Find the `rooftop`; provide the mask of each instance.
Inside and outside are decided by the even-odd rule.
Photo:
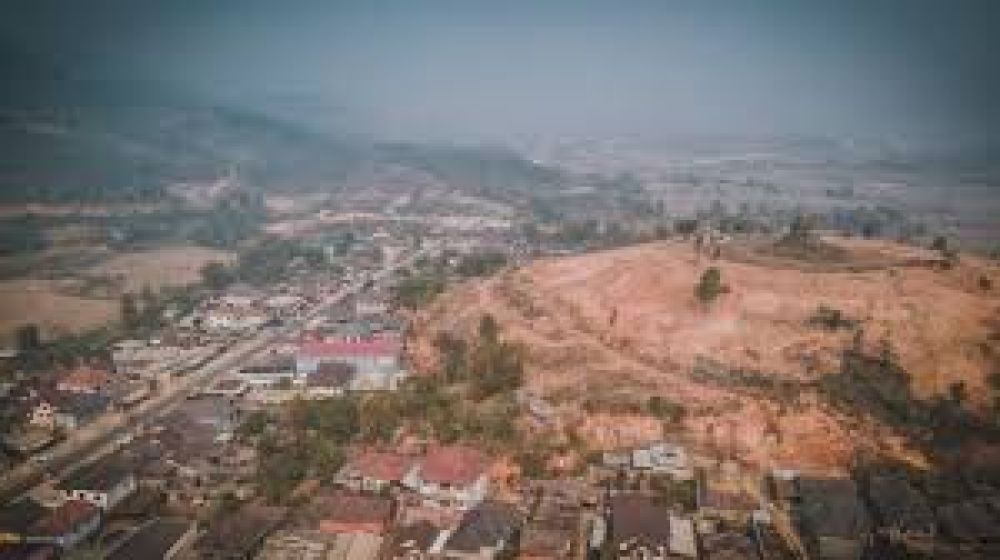
[[[400,352],[401,348],[400,342],[395,337],[375,337],[367,339],[348,340],[306,341],[299,346],[299,355],[312,358],[363,357],[396,356]]]
[[[448,540],[445,549],[454,551],[477,552],[483,548],[495,546],[499,541],[506,541],[515,533],[519,526],[521,519],[520,512],[512,505],[500,502],[487,501],[470,510],[462,519],[458,527]]]
[[[665,505],[661,505],[648,496],[629,494],[623,494],[611,497],[611,520],[612,534],[617,542],[634,541],[645,546],[669,546],[671,532],[669,520],[670,516],[670,509]]]
[[[262,542],[264,538],[280,524],[287,512],[286,508],[267,506],[255,503],[244,505],[230,515],[223,517],[209,526],[196,545],[204,558],[243,558]]]
[[[459,446],[444,446],[430,449],[421,464],[420,475],[423,480],[434,483],[443,484],[469,484],[474,482],[485,473],[488,467],[488,459],[486,455],[474,448]]]
[[[143,560],[155,558],[163,558],[193,527],[190,521],[178,519],[155,519],[146,523],[124,541],[107,556],[107,560]]]
[[[412,553],[425,553],[429,551],[441,532],[435,525],[427,521],[420,521],[398,527],[392,534],[390,548],[391,557],[396,558]]]
[[[386,524],[392,519],[394,505],[392,500],[380,497],[355,494],[344,492],[334,492],[314,497],[303,509],[307,518],[314,521],[329,522],[340,524]]]
[[[910,484],[903,478],[896,476],[873,476],[869,482],[869,495],[874,511],[882,524],[908,531],[932,531],[935,521],[934,515],[925,498]]]
[[[401,481],[414,465],[416,461],[411,457],[396,453],[371,451],[367,451],[360,454],[349,462],[349,468],[362,477],[378,480],[389,481]]]

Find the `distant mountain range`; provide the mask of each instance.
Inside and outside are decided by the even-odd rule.
[[[338,187],[360,167],[383,164],[409,166],[461,185],[491,189],[521,189],[555,180],[558,174],[504,150],[469,148],[441,148],[402,144],[382,145],[355,135],[325,133],[257,112],[212,101],[162,84],[74,80],[43,64],[7,53],[0,56],[0,69],[9,80],[0,96],[0,202],[146,201],[162,197],[168,185],[179,182],[212,180],[237,168],[241,181],[249,187],[270,190],[325,190]]]

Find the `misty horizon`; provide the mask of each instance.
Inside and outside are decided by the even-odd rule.
[[[157,82],[325,130],[371,134],[388,140],[504,143],[568,137],[780,136],[795,135],[934,145],[994,143],[1000,117],[994,100],[1000,90],[1000,76],[990,58],[1000,42],[989,34],[998,12],[986,3],[849,2],[812,8],[790,2],[755,3],[753,8],[733,2],[548,3],[541,7],[519,2],[501,7],[468,3],[306,3],[280,10],[259,2],[173,3],[104,1],[83,5],[57,1],[12,2],[0,30],[4,43],[32,56],[22,66],[51,63],[70,79]],[[33,68],[8,68],[7,76],[30,73]]]

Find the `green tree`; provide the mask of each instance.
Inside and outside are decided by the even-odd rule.
[[[468,347],[466,341],[462,339],[445,332],[441,332],[435,339],[435,345],[441,356],[442,365],[442,373],[446,382],[454,382],[459,381],[465,378],[467,373]]]
[[[38,324],[30,323],[18,327],[16,332],[17,348],[20,353],[30,353],[39,350],[41,346],[40,330]]]
[[[360,435],[363,440],[370,442],[389,442],[399,427],[401,418],[399,412],[399,408],[395,400],[395,395],[386,393],[377,393],[369,396],[361,402],[359,414],[360,430]]]
[[[481,318],[478,329],[478,333],[481,343],[486,344],[495,344],[498,338],[499,328],[497,321],[491,314],[484,314]]]
[[[711,303],[727,290],[723,284],[721,272],[717,267],[710,267],[704,272],[695,288],[695,293],[699,300],[706,304]]]
[[[138,305],[134,294],[130,293],[125,293],[121,295],[120,306],[120,316],[121,322],[124,328],[129,331],[133,331],[139,327],[141,323],[141,317]]]
[[[931,249],[939,252],[944,253],[949,250],[949,245],[948,241],[946,237],[942,235],[937,235],[933,240],[931,245]]]
[[[262,434],[271,421],[269,415],[264,411],[253,411],[244,418],[237,431],[242,436],[258,436]]]
[[[213,290],[220,290],[231,284],[234,280],[234,274],[226,265],[218,261],[213,261],[204,265],[200,270],[201,279],[205,286]]]

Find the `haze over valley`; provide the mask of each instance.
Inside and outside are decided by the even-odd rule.
[[[1000,553],[1000,77],[996,67],[1000,13],[990,2],[841,2],[822,5],[783,1],[471,2],[210,2],[10,0],[0,21],[0,483],[0,558],[345,558],[356,559],[528,558],[799,559],[996,558]]]

